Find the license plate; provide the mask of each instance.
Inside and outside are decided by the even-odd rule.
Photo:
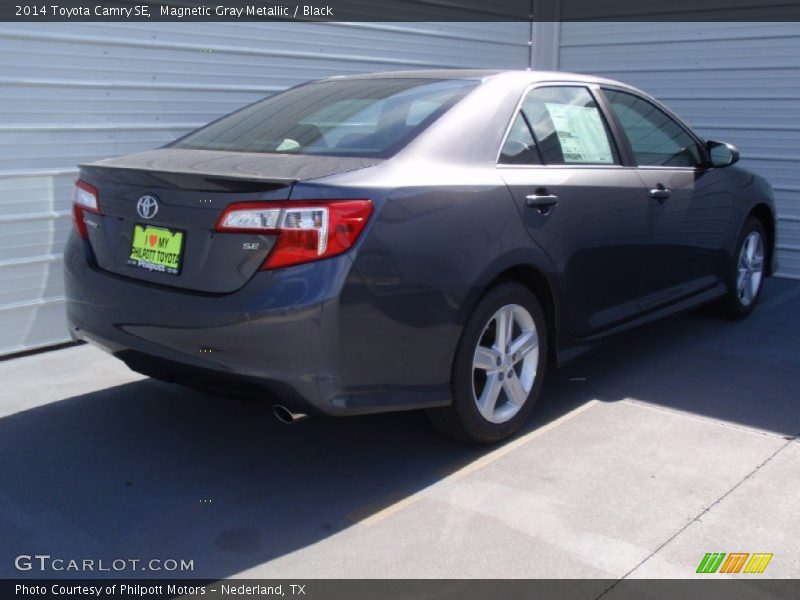
[[[180,273],[181,257],[183,248],[184,232],[155,227],[136,224],[134,228],[130,255],[127,264],[152,271],[176,275]]]

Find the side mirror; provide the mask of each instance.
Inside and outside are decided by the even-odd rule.
[[[738,161],[740,157],[739,150],[733,145],[728,143],[709,140],[706,144],[710,159],[711,165],[715,167],[724,167],[732,165]]]

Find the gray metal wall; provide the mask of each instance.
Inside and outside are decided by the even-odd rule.
[[[741,149],[743,166],[763,175],[772,183],[776,196],[779,220],[778,241],[782,276],[800,279],[800,111],[800,30],[796,23],[640,23],[561,23],[557,66],[562,70],[599,74],[635,85],[663,101],[705,137],[734,143]]]
[[[0,25],[0,215],[0,355],[65,341],[61,253],[71,225],[69,212],[76,163],[156,147],[220,115],[263,96],[307,80],[334,75],[409,68],[469,67],[526,68],[529,60],[529,23],[328,23],[162,23],[158,24],[4,23]]]

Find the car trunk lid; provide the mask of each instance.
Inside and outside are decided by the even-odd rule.
[[[214,231],[217,220],[227,204],[247,201],[268,202],[289,199],[294,182],[367,167],[379,163],[379,159],[298,155],[277,155],[165,148],[140,154],[81,165],[81,178],[98,190],[100,214],[84,213],[90,244],[99,267],[114,274],[152,283],[207,293],[229,293],[243,286],[261,266],[275,242],[276,236],[250,233],[221,233]],[[138,249],[131,253],[135,238]],[[173,263],[175,252],[180,256]]]

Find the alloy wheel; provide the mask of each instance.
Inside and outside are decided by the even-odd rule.
[[[527,309],[517,304],[508,304],[497,310],[484,327],[474,353],[472,368],[473,373],[473,398],[480,413],[487,421],[498,424],[506,422],[516,415],[528,399],[536,379],[539,357],[539,338],[534,319]]]
[[[758,294],[763,278],[764,256],[764,246],[761,234],[757,231],[751,231],[745,239],[740,251],[737,268],[737,291],[740,303],[745,307],[750,305]]]

